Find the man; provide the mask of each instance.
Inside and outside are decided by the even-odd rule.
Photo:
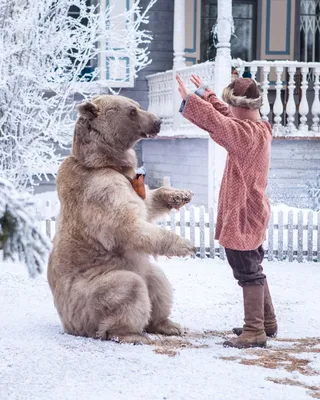
[[[266,346],[266,336],[273,337],[277,335],[277,323],[267,281],[261,265],[264,257],[263,244],[270,215],[270,205],[265,192],[267,184],[272,136],[272,129],[268,122],[261,120],[259,109],[262,105],[262,98],[258,87],[255,81],[249,78],[236,78],[223,92],[223,102],[218,99],[214,92],[203,86],[199,77],[192,75],[191,80],[198,89],[195,94],[189,94],[181,78],[177,75],[178,87],[183,100],[180,110],[183,116],[199,127],[207,131],[212,139],[227,150],[228,154],[219,197],[218,213],[216,231],[216,238],[226,250],[227,259],[233,271],[234,276],[243,290],[245,322],[243,328],[234,328],[233,332],[239,337],[225,342],[224,346],[240,348],[261,347]]]

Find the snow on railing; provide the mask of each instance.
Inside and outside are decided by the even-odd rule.
[[[252,78],[257,80],[261,85],[264,101],[261,110],[263,119],[268,120],[273,124],[274,136],[292,135],[301,136],[320,136],[320,101],[319,97],[320,85],[320,63],[314,63],[290,61],[261,61],[245,62],[234,60],[233,64],[238,70],[241,77],[246,68],[250,71]]]
[[[280,210],[272,213],[264,245],[266,256],[269,261],[277,260],[291,262],[295,260],[299,262],[308,261],[320,262],[320,212],[315,212],[307,210],[295,210],[286,211]],[[158,223],[161,228],[170,230],[186,238],[190,239],[197,249],[197,255],[201,258],[216,258],[225,259],[225,252],[223,247],[219,246],[218,242],[214,240],[214,234],[216,225],[215,214],[211,207],[207,212],[204,207],[192,207],[188,209],[183,208],[178,212],[172,212],[169,217]],[[56,223],[56,217],[49,218],[44,216],[38,222],[42,231],[52,240],[55,233]]]
[[[260,61],[246,62],[238,59],[231,62],[238,71],[240,77],[246,69],[261,86],[263,97],[262,117],[273,125],[274,136],[320,137],[320,101],[319,97],[320,89],[320,63],[313,63],[290,61]],[[202,131],[186,121],[179,119],[179,113],[174,100],[179,94],[176,89],[174,71],[166,71],[166,72],[148,76],[149,92],[149,110],[164,119],[162,134],[168,136],[177,136],[185,134],[186,136],[199,135]],[[192,73],[199,75],[208,86],[213,88],[214,62],[207,62],[188,67],[177,71],[184,80],[190,90],[194,90],[189,79]]]
[[[175,71],[171,70],[161,73],[154,74],[147,77],[149,88],[149,104],[148,111],[152,112],[163,120],[160,136],[191,136],[196,137],[203,136],[207,136],[205,132],[191,124],[190,122],[181,118],[178,111],[181,102],[181,98],[178,92],[176,84],[175,74],[178,73],[186,83],[186,87],[191,91],[195,89],[190,80],[191,74],[197,74],[205,82],[213,88],[214,74],[214,62],[206,62],[179,69]],[[175,126],[178,126],[178,130],[174,132]]]

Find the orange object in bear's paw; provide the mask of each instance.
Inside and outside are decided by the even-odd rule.
[[[134,190],[139,196],[141,198],[144,200],[146,197],[146,191],[144,183],[144,176],[142,175],[135,175],[137,176],[133,179],[132,180],[132,186]]]

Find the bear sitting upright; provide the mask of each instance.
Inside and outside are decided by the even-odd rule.
[[[153,138],[159,133],[161,122],[156,116],[143,110],[136,102],[122,96],[102,95],[78,106],[80,117],[76,123],[71,155],[65,159],[59,169],[57,180],[57,188],[61,207],[48,268],[48,280],[65,332],[70,334],[130,343],[148,343],[147,332],[169,335],[180,335],[183,329],[169,319],[172,305],[172,289],[162,270],[150,261],[150,255],[185,256],[193,254],[195,250],[190,241],[152,224],[155,219],[191,201],[192,193],[187,190],[177,190],[165,187],[147,191],[145,200],[134,191],[132,181],[135,177],[136,157],[133,147],[140,139]]]

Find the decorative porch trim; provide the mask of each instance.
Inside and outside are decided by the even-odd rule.
[[[193,22],[193,47],[191,48],[185,48],[185,52],[188,53],[195,53],[196,51],[197,29],[197,0],[193,0],[194,2],[194,8],[193,13],[194,11]]]
[[[290,43],[291,21],[291,0],[286,0],[287,2],[287,6],[286,27],[286,43],[285,50],[278,50],[276,51],[270,50],[270,41],[271,19],[271,1],[273,0],[267,0],[267,8],[266,29],[266,55],[290,55]]]

